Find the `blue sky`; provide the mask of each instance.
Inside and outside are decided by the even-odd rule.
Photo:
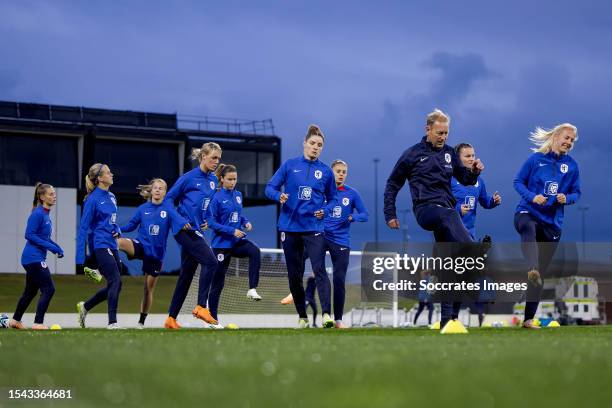
[[[381,204],[386,176],[403,150],[421,139],[425,114],[437,106],[452,116],[449,144],[470,141],[486,166],[483,176],[490,191],[497,190],[504,196],[501,208],[480,211],[477,227],[480,234],[490,232],[498,241],[519,239],[511,223],[518,196],[511,186],[513,177],[530,152],[528,134],[536,126],[550,127],[562,122],[573,122],[579,129],[579,140],[572,154],[581,167],[583,195],[580,205],[588,205],[587,240],[607,241],[612,225],[607,205],[611,200],[612,146],[607,123],[611,115],[612,32],[612,3],[601,1],[492,2],[488,1],[442,2],[412,5],[407,2],[222,2],[104,2],[57,2],[1,2],[0,12],[0,99],[33,102],[259,119],[272,118],[283,141],[283,159],[301,154],[301,141],[308,123],[319,123],[327,137],[322,159],[328,162],[340,157],[350,164],[348,183],[359,190],[372,213],[374,209],[373,157],[381,158],[378,184]],[[564,240],[581,240],[581,215],[575,206],[567,209]],[[354,247],[373,237],[373,221],[353,226]],[[401,233],[385,228],[381,210],[380,239],[401,240]],[[408,231],[413,239],[430,239],[411,218]],[[258,223],[269,224],[270,210],[248,210]],[[273,242],[269,229],[263,228],[253,236],[265,246]],[[398,208],[411,208],[407,189],[399,195]]]

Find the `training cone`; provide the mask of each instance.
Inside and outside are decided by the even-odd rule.
[[[464,325],[458,320],[450,320],[442,329],[440,332],[442,334],[467,334],[468,332]]]
[[[533,324],[534,326],[541,327],[541,321],[539,319],[535,318],[534,320],[533,318]]]
[[[440,322],[438,321],[434,323],[430,326],[430,329],[435,330],[440,330]]]
[[[556,320],[552,320],[546,327],[560,327],[560,325]]]
[[[237,325],[233,323],[230,323],[226,325],[226,329],[235,330],[239,329],[238,325]]]
[[[52,326],[51,324],[50,330],[61,330],[61,326],[58,324],[53,324]]]

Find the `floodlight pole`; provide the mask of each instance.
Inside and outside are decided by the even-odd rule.
[[[590,207],[588,205],[584,205],[577,208],[582,212],[582,253],[583,260],[586,260],[586,243],[585,245],[586,239],[586,211],[588,211]]]
[[[374,166],[374,193],[375,198],[374,206],[375,210],[374,211],[375,221],[374,225],[375,229],[375,241],[377,248],[379,241],[379,224],[378,203],[379,199],[378,192],[378,164],[381,160],[377,158],[373,158]]]

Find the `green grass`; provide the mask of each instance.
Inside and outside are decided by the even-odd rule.
[[[612,370],[612,326],[598,327],[567,327],[534,331],[518,329],[472,329],[469,335],[443,335],[427,329],[291,330],[248,330],[226,331],[188,330],[174,332],[159,330],[136,331],[72,330],[45,332],[2,330],[0,334],[0,386],[0,406],[8,406],[7,388],[70,388],[73,393],[72,406],[149,406],[272,407],[514,407],[581,407],[608,406],[612,395],[609,374]],[[33,401],[30,406],[41,406],[41,401]]]
[[[295,313],[295,307],[280,305],[279,301],[289,293],[287,278],[262,276],[259,283],[258,292],[264,297],[263,301],[255,303],[245,301],[248,288],[248,279],[244,277],[238,278],[228,274],[221,299],[220,309],[221,313]],[[100,284],[93,283],[83,276],[67,275],[53,275],[56,291],[49,307],[48,313],[74,313],[76,303],[91,296],[100,288],[104,286],[104,281]],[[11,315],[24,288],[25,274],[8,274],[0,273],[0,311]],[[119,313],[139,313],[142,298],[144,278],[140,276],[122,276],[122,289],[119,302]],[[177,276],[161,276],[158,280],[155,291],[154,301],[150,313],[166,313],[176,282]],[[358,307],[361,301],[361,289],[359,285],[347,285],[345,310],[349,310],[354,307]],[[35,313],[37,298],[28,307],[28,313]],[[406,304],[401,303],[401,307],[410,307],[413,301]]]

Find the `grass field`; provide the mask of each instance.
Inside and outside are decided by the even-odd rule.
[[[73,390],[73,401],[57,401],[56,406],[201,406],[224,407],[431,407],[584,407],[607,406],[612,397],[611,377],[612,367],[612,326],[598,327],[566,327],[536,331],[517,329],[472,329],[469,335],[443,335],[428,329],[290,330],[245,330],[229,331],[185,330],[178,332],[155,330],[136,331],[74,330],[47,332],[0,330],[0,383],[2,390],[0,406],[46,406],[40,401],[14,403],[5,398],[9,388],[60,388]]]
[[[245,301],[248,281],[245,277],[237,278],[228,275],[221,299],[220,310],[224,313],[295,313],[295,307],[282,305],[278,302],[289,293],[288,284],[286,277],[275,277],[261,276],[258,291],[264,297],[263,301],[255,303]],[[53,278],[56,289],[55,295],[50,304],[48,313],[74,313],[76,303],[94,294],[96,290],[103,286],[89,281],[84,276],[66,275],[54,275]],[[8,274],[0,273],[0,311],[11,315],[24,288],[25,280],[24,274]],[[122,276],[122,289],[119,302],[119,313],[139,313],[142,297],[144,280],[142,276]],[[150,313],[166,313],[176,282],[177,276],[160,276],[155,291],[154,301]],[[359,285],[347,285],[347,296],[345,310],[359,306],[361,298],[361,289]],[[37,299],[27,308],[30,313],[35,312]],[[411,306],[411,301],[401,306]],[[104,306],[101,311],[106,311]]]

